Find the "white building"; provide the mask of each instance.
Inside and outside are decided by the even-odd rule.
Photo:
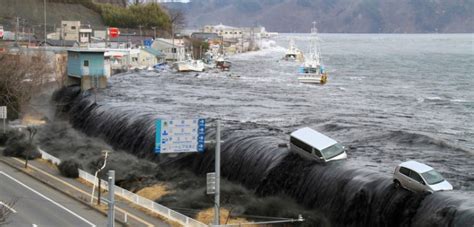
[[[225,39],[237,39],[241,38],[245,35],[242,29],[240,28],[230,26],[222,25],[224,24],[220,24],[218,25],[207,25],[203,27],[202,32],[209,33],[216,33],[220,36],[221,36]]]
[[[184,60],[185,54],[185,47],[184,40],[182,39],[174,39],[174,41],[171,39],[166,39],[158,38],[152,43],[152,48],[159,51],[165,55],[165,60],[168,61],[179,61]]]

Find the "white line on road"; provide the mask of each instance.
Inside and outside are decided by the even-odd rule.
[[[0,173],[26,188],[40,196],[54,204],[59,207],[71,214],[78,218],[87,223],[93,227],[97,226],[86,219],[82,217],[58,203],[40,193],[28,186],[14,178],[7,174],[2,171],[0,171]]]
[[[32,227],[39,227],[35,224],[32,224]]]
[[[4,202],[0,201],[0,205],[1,205],[12,211],[13,213],[17,213],[17,211],[11,207],[10,207],[6,204]]]

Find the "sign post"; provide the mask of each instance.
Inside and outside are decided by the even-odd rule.
[[[205,119],[197,119],[175,120],[168,120],[158,119],[155,124],[156,128],[155,145],[155,153],[175,153],[198,152],[204,152],[205,146]]]
[[[0,109],[0,118],[3,119],[3,133],[7,132],[6,131],[6,127],[7,111],[7,107],[5,106],[1,106]]]
[[[216,226],[220,225],[220,152],[221,148],[220,129],[220,120],[216,120],[217,126],[216,133],[216,137],[215,158],[215,221],[214,219],[215,223]]]

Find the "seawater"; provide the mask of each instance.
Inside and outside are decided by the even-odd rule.
[[[228,126],[244,122],[254,123],[256,127],[270,127],[287,134],[298,128],[308,126],[316,129],[343,143],[348,149],[349,158],[347,165],[358,168],[374,170],[390,176],[398,163],[412,159],[431,165],[440,172],[462,193],[472,194],[474,187],[474,34],[320,34],[323,61],[329,74],[329,81],[325,86],[299,84],[296,79],[299,63],[282,61],[289,39],[294,39],[297,46],[307,53],[310,40],[309,34],[282,34],[273,41],[265,43],[266,48],[259,51],[231,56],[233,64],[231,71],[218,73],[213,72],[180,74],[168,72],[161,73],[143,72],[124,74],[112,77],[110,81],[110,88],[99,94],[99,102],[113,108],[135,112],[139,115],[155,115],[168,118],[203,117],[224,119]]]

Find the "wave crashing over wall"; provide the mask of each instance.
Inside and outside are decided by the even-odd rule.
[[[254,191],[257,195],[266,196],[284,193],[309,209],[319,210],[335,226],[474,226],[474,199],[455,191],[437,193],[429,195],[416,194],[405,190],[398,190],[394,188],[390,177],[377,172],[370,171],[363,168],[355,168],[345,164],[351,160],[320,164],[305,160],[294,154],[289,152],[287,148],[278,145],[286,142],[286,136],[274,128],[262,128],[252,123],[226,122],[226,128],[221,135],[224,141],[222,145],[222,175],[230,181],[237,182]],[[214,165],[214,156],[213,147],[206,147],[206,152],[199,154],[183,154],[173,158],[154,155],[154,121],[159,115],[138,110],[131,107],[115,107],[96,103],[91,95],[73,86],[56,92],[54,98],[61,108],[60,111],[68,113],[72,125],[89,136],[102,138],[117,149],[123,149],[137,156],[158,162],[164,166],[168,165],[190,169],[200,175],[213,171]],[[215,134],[213,127],[208,127],[206,134],[212,139]],[[209,120],[211,126],[214,121]]]

